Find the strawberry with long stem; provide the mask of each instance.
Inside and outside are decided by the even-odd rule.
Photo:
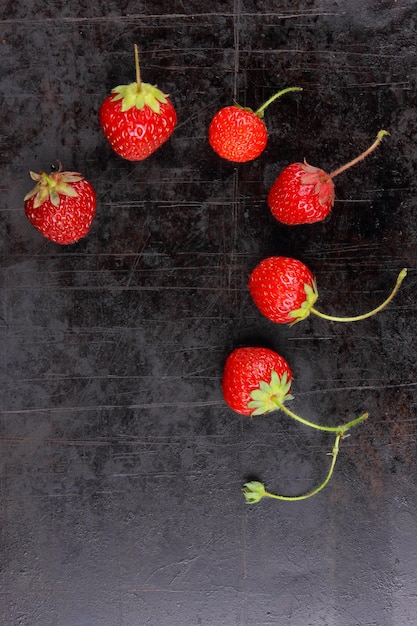
[[[210,123],[208,132],[210,147],[221,157],[232,162],[248,162],[258,157],[266,147],[268,136],[267,128],[263,120],[265,109],[274,101],[287,93],[302,90],[298,87],[288,87],[276,93],[272,96],[255,111],[248,107],[243,107],[237,104],[232,105],[222,108],[215,114]]]
[[[259,502],[264,496],[280,500],[295,501],[305,499],[313,496],[320,492],[329,482],[334,470],[339,449],[339,443],[341,439],[347,436],[348,431],[368,418],[368,413],[364,413],[351,421],[335,426],[325,426],[305,419],[287,408],[285,402],[294,398],[290,393],[293,375],[290,366],[282,356],[270,349],[262,347],[243,347],[233,350],[228,356],[225,363],[222,381],[222,388],[225,401],[231,409],[240,414],[252,416],[268,414],[275,410],[281,410],[287,415],[305,426],[321,431],[335,434],[335,440],[332,452],[332,461],[326,477],[320,485],[306,494],[298,496],[282,496],[267,492],[262,482],[252,481],[245,484],[243,492],[247,503]]]
[[[226,359],[223,372],[222,383],[223,397],[230,408],[237,413],[249,416],[257,416],[280,410],[293,419],[308,427],[325,432],[345,434],[349,430],[367,418],[369,414],[365,413],[349,422],[334,426],[326,426],[309,421],[290,410],[284,403],[294,398],[290,393],[293,375],[288,362],[280,355],[271,349],[263,347],[240,347],[232,351]]]
[[[363,314],[345,317],[334,316],[323,313],[315,308],[315,303],[318,297],[318,293],[315,279],[309,268],[299,260],[288,257],[275,256],[264,259],[255,267],[250,276],[248,286],[253,300],[260,312],[273,322],[292,325],[304,319],[312,314],[324,319],[335,322],[357,322],[368,318],[382,311],[394,298],[407,274],[407,269],[403,268],[398,275],[394,288],[385,300],[375,308]]]
[[[380,130],[375,140],[370,147],[358,156],[329,174],[320,168],[309,165],[306,161],[293,163],[282,170],[271,187],[267,197],[267,202],[274,217],[283,224],[288,225],[310,224],[324,220],[330,213],[333,207],[335,197],[334,178],[364,159],[378,147],[384,137],[389,134],[386,130]]]
[[[173,132],[177,123],[177,115],[169,96],[153,85],[142,81],[140,70],[138,48],[135,43],[134,48],[136,75],[136,81],[132,83],[115,87],[107,98],[102,103],[99,110],[99,120],[104,134],[115,152],[120,156],[128,160],[137,161],[145,159],[166,142]]]

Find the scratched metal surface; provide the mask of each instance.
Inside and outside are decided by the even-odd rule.
[[[0,10],[1,100],[0,213],[1,355],[0,484],[1,488],[0,623],[6,626],[174,626],[178,625],[403,626],[415,625],[417,560],[415,291],[416,281],[416,3],[409,0],[286,0],[184,1],[97,0],[3,2]],[[331,443],[327,435],[309,431],[279,414],[250,421],[234,415],[222,402],[220,383],[224,358],[232,348],[253,342],[275,348],[289,361],[295,373],[293,409],[308,418],[332,425],[367,410],[371,418],[344,441],[334,476],[326,491],[302,503],[263,502],[246,506],[240,488],[247,477],[256,476],[275,492],[299,494],[317,485],[326,470]],[[97,107],[114,85],[133,80],[133,42],[139,43],[143,79],[157,84],[172,95],[180,120],[173,138],[148,160],[134,165],[115,156],[103,139],[97,121]],[[290,254],[305,261],[317,276],[321,310],[341,315],[364,312],[382,301],[404,265],[410,272],[394,302],[381,315],[355,325],[334,324],[315,318],[286,329],[262,319],[247,295],[247,277],[257,261],[270,254]],[[45,169],[58,158],[69,169],[81,170],[95,187],[100,203],[90,236],[76,245],[62,248],[45,240],[26,222],[21,200],[32,184],[27,171]],[[391,133],[374,155],[336,180],[337,198],[332,216],[325,223],[291,229],[274,222],[265,204],[266,191],[284,164],[305,158],[329,171],[362,151],[382,127]],[[207,126],[216,109],[233,101],[256,107],[281,87],[303,86],[303,94],[289,95],[269,108],[265,117],[270,133],[267,150],[256,162],[236,167],[217,158],[207,144]]]

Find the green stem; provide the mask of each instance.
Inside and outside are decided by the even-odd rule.
[[[136,43],[134,45],[135,71],[136,69],[136,82],[139,90],[141,87],[141,78],[140,71],[139,56],[138,47]]]
[[[327,475],[323,482],[319,486],[313,490],[305,494],[298,496],[284,496],[271,493],[267,491],[264,492],[264,497],[269,497],[275,499],[287,501],[297,501],[306,499],[311,497],[315,495],[325,488],[331,478],[334,471],[335,466],[337,458],[339,451],[339,447],[340,439],[344,436],[339,432],[336,436],[334,444],[332,451],[332,461]]]
[[[388,131],[380,130],[374,143],[364,152],[353,160],[342,166],[330,174],[329,177],[331,179],[337,176],[344,171],[366,158],[370,153],[374,151],[381,141],[384,136],[389,135]]]
[[[284,403],[277,402],[277,407],[285,413],[290,417],[303,424],[321,431],[329,432],[333,432],[343,434],[353,426],[363,421],[368,418],[368,413],[365,413],[351,421],[345,424],[336,427],[324,426],[309,421],[296,414],[286,407]]]
[[[261,118],[263,117],[264,110],[274,101],[278,98],[285,94],[289,92],[300,91],[302,91],[302,88],[298,87],[289,87],[280,91],[275,94],[270,98],[255,111],[255,115],[256,115]]]
[[[310,312],[321,318],[331,321],[338,322],[351,322],[360,321],[364,319],[368,318],[376,314],[386,307],[391,301],[394,297],[398,291],[403,281],[407,274],[407,268],[403,268],[399,274],[396,281],[394,288],[388,298],[377,307],[374,309],[364,314],[351,317],[340,317],[328,315],[320,312],[313,307],[311,307]]]
[[[342,436],[345,436],[345,433],[354,426],[355,426],[365,420],[369,417],[369,413],[365,412],[358,417],[345,424],[340,427],[340,432]]]

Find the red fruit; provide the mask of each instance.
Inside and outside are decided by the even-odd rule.
[[[353,160],[329,174],[318,168],[305,163],[294,163],[286,167],[279,175],[270,189],[267,200],[272,213],[277,220],[287,225],[309,224],[324,220],[332,210],[335,196],[333,179],[338,175],[363,159],[377,147],[384,136],[388,134],[386,130],[380,130],[374,143],[363,153]]]
[[[256,305],[262,314],[275,323],[292,324],[303,319],[309,315],[312,307],[318,296],[314,277],[310,270],[303,263],[296,259],[276,256],[267,258],[260,262],[251,273],[249,281],[249,291]]]
[[[265,108],[276,99],[287,92],[302,90],[298,88],[287,88],[275,94],[255,112],[251,109],[242,107],[238,105],[231,105],[221,109],[214,115],[209,127],[209,143],[214,151],[222,158],[236,162],[246,162],[256,158],[264,151],[268,138],[267,127],[262,120]]]
[[[99,120],[104,134],[115,152],[126,160],[137,161],[145,159],[166,142],[173,132],[177,123],[177,117],[175,109],[168,96],[155,86],[141,82],[137,46],[135,46],[136,82],[126,85],[121,85],[112,89],[112,94],[105,99],[99,110]]]
[[[284,401],[293,397],[289,394],[292,377],[292,371],[285,359],[272,350],[261,347],[245,347],[235,349],[226,359],[223,375],[222,384],[224,399],[231,409],[238,413],[245,415],[257,415],[277,410]]]
[[[88,233],[96,212],[96,194],[91,184],[84,179],[82,175],[76,172],[63,172],[59,170],[50,174],[30,172],[30,177],[38,183],[24,198],[24,207],[26,215],[34,227],[46,238],[60,244],[70,244],[76,242]]]
[[[402,269],[398,276],[394,288],[389,296],[376,308],[366,313],[352,317],[337,317],[322,313],[314,308],[318,295],[315,279],[311,271],[300,261],[292,258],[275,256],[267,258],[260,262],[251,273],[249,280],[249,290],[254,302],[262,314],[275,323],[288,324],[293,324],[306,318],[312,313],[324,319],[336,322],[348,322],[359,321],[372,316],[382,310],[394,297],[407,273],[406,268]]]
[[[292,400],[293,396],[289,394],[292,380],[292,371],[285,359],[272,350],[261,347],[244,347],[235,349],[226,359],[222,382],[224,399],[231,409],[240,414],[253,416],[267,413],[279,409],[295,420],[305,425],[318,430],[336,433],[343,436],[347,431],[367,418],[368,414],[364,412],[360,417],[338,426],[326,426],[309,421],[290,410],[284,403],[288,400]]]

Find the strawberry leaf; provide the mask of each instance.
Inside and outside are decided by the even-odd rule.
[[[289,393],[291,386],[291,380],[288,380],[288,375],[285,371],[280,379],[276,371],[272,371],[270,382],[260,381],[259,388],[252,391],[250,395],[252,399],[248,404],[248,408],[253,409],[252,416],[261,415],[278,409],[285,401],[294,398]]]
[[[167,94],[165,94],[155,86],[147,83],[141,83],[140,85],[136,82],[125,85],[120,85],[111,90],[114,95],[111,101],[116,102],[121,100],[121,109],[123,113],[134,107],[141,111],[145,106],[149,106],[155,113],[160,114],[160,103],[167,103]]]
[[[78,197],[78,192],[74,189],[73,184],[83,180],[83,176],[76,172],[64,172],[60,171],[49,174],[42,172],[38,174],[34,172],[30,172],[31,178],[37,182],[34,188],[25,195],[24,201],[34,198],[33,208],[38,208],[49,199],[53,206],[59,207],[60,201],[60,196]]]
[[[314,194],[318,196],[319,201],[322,206],[329,204],[333,207],[335,193],[334,192],[334,185],[329,174],[328,174],[321,169],[311,165],[304,161],[303,168],[304,172],[305,172],[301,179],[301,185],[310,185],[314,187]]]
[[[243,491],[244,496],[247,503],[256,503],[260,501],[266,494],[266,492],[263,483],[256,481],[252,481],[245,484]]]
[[[59,192],[55,189],[53,189],[49,191],[49,198],[52,204],[56,207],[58,207],[60,202]],[[39,203],[39,205],[35,199],[34,208],[38,208],[44,201],[43,198]]]
[[[315,279],[312,285],[305,283],[304,285],[304,289],[306,296],[306,300],[302,304],[300,308],[292,311],[287,315],[293,319],[291,326],[309,316],[312,308],[318,297],[318,293],[316,284]]]

